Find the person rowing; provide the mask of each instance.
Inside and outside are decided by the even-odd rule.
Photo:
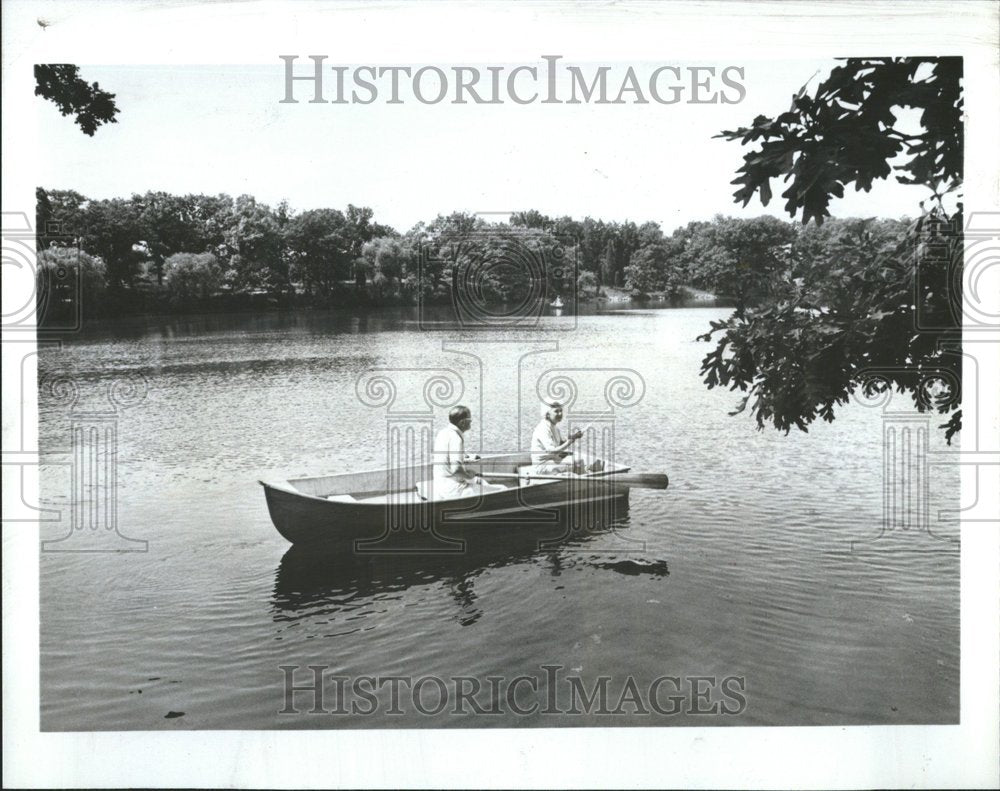
[[[534,474],[555,475],[573,473],[597,472],[604,469],[604,462],[599,459],[592,459],[581,453],[573,453],[570,449],[575,442],[584,436],[581,430],[572,431],[568,438],[564,439],[557,425],[563,420],[563,405],[557,401],[541,403],[541,420],[534,430],[531,442],[531,456]]]

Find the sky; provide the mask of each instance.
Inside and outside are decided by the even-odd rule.
[[[353,204],[373,207],[376,219],[401,231],[450,211],[503,213],[534,208],[548,215],[659,222],[665,231],[718,213],[746,217],[767,213],[785,217],[779,188],[767,209],[755,199],[745,210],[731,200],[744,147],[712,136],[721,131],[749,124],[757,114],[774,115],[787,109],[792,95],[808,80],[813,87],[835,64],[830,60],[627,63],[614,65],[610,85],[631,65],[646,76],[658,65],[743,67],[746,98],[735,104],[518,105],[422,104],[405,95],[403,105],[384,104],[384,94],[373,104],[309,104],[311,86],[296,83],[297,104],[284,104],[284,65],[276,56],[274,65],[83,66],[81,76],[115,94],[120,113],[117,124],[101,127],[91,139],[50,103],[37,98],[38,184],[51,189],[74,189],[91,198],[121,197],[148,191],[250,194],[271,205],[285,199],[295,211]],[[892,181],[877,183],[870,194],[850,192],[830,207],[833,216],[913,216],[928,191]],[[309,73],[310,63],[302,56],[297,73]],[[568,60],[588,72],[592,65]]]

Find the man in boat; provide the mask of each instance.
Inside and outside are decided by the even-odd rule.
[[[541,420],[533,432],[531,443],[531,455],[534,474],[556,475],[572,473],[579,474],[604,470],[604,462],[598,458],[593,460],[580,453],[574,454],[569,448],[584,435],[580,430],[573,431],[566,440],[562,436],[557,424],[563,420],[563,408],[560,402],[541,402]]]
[[[475,495],[486,492],[504,490],[505,486],[486,483],[474,472],[468,469],[465,464],[464,433],[471,429],[472,419],[471,411],[467,406],[459,405],[451,409],[449,416],[449,424],[436,435],[433,451],[434,465],[433,490],[433,499],[447,499]]]

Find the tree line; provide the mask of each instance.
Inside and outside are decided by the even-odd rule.
[[[495,303],[520,300],[539,275],[546,277],[547,294],[565,296],[572,291],[585,300],[612,288],[639,298],[652,295],[678,297],[687,285],[732,300],[738,308],[758,301],[777,285],[863,240],[863,251],[890,247],[906,234],[906,221],[840,220],[805,228],[768,216],[746,219],[721,217],[690,223],[666,235],[658,223],[608,222],[592,218],[550,217],[534,210],[514,213],[507,222],[487,222],[481,217],[457,212],[419,223],[404,233],[376,221],[371,208],[350,205],[344,210],[325,208],[294,213],[284,201],[273,208],[248,195],[174,195],[155,191],[125,199],[91,200],[74,191],[37,189],[38,274],[67,294],[80,290],[86,317],[248,307],[413,304],[420,298],[429,302],[450,300],[458,273],[472,273],[480,299]]]

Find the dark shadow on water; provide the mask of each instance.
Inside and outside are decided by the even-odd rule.
[[[645,574],[650,576],[663,577],[669,574],[666,562],[662,560],[652,561],[639,561],[629,559],[625,560],[590,564],[597,568],[609,570],[628,576],[637,576]]]

